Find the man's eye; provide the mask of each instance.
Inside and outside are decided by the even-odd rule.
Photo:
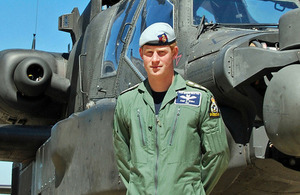
[[[165,55],[167,53],[164,51],[160,51],[159,54],[161,56]]]
[[[152,56],[153,54],[153,52],[146,52],[146,54],[145,52],[146,56]]]

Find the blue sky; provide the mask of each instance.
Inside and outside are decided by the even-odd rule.
[[[64,14],[71,13],[74,7],[78,7],[80,14],[82,13],[90,0],[18,0],[0,0],[0,50],[20,48],[21,49],[31,49],[33,35],[36,31],[36,49],[39,50],[55,52],[67,52],[68,48],[68,44],[71,44],[71,40],[69,33],[58,31],[58,17]],[[0,162],[0,184],[11,184],[11,163],[5,162]],[[36,21],[36,15],[38,16]]]
[[[80,13],[82,13],[90,0],[27,0],[0,0],[0,5],[1,9],[0,14],[1,29],[0,27],[0,50],[12,48],[18,48],[31,49],[33,33],[35,32],[37,6],[38,4],[37,34],[37,44],[36,49],[41,50],[63,52],[67,51],[67,46],[71,41],[69,33],[58,31],[58,17],[64,14],[71,13],[74,7],[78,7]]]

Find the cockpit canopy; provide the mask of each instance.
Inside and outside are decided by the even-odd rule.
[[[285,13],[293,9],[300,7],[299,1],[280,0],[281,1],[275,0],[193,0],[193,14],[194,24],[196,25],[200,24],[201,19],[204,14],[205,18],[205,23],[217,23],[240,24],[277,24],[281,16]]]

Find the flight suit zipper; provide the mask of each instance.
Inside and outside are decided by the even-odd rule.
[[[140,129],[141,133],[141,137],[143,146],[147,145],[146,144],[145,139],[143,128],[143,127],[142,123],[140,110],[138,108],[137,113],[137,114],[139,121]]]
[[[156,115],[156,133],[155,131],[156,135],[156,155],[157,153],[156,157],[155,172],[155,179],[154,177],[155,183],[155,195],[157,195],[158,187],[158,168],[159,152],[158,137],[158,126],[161,127],[161,124],[159,120],[158,115]]]
[[[180,114],[180,108],[178,108],[177,112],[173,126],[170,139],[169,144],[170,145],[172,145],[173,139],[175,133],[177,121]]]

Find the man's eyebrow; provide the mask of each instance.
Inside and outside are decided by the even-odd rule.
[[[149,48],[144,50],[158,51],[164,51],[168,49],[166,48],[157,48],[155,49]]]

